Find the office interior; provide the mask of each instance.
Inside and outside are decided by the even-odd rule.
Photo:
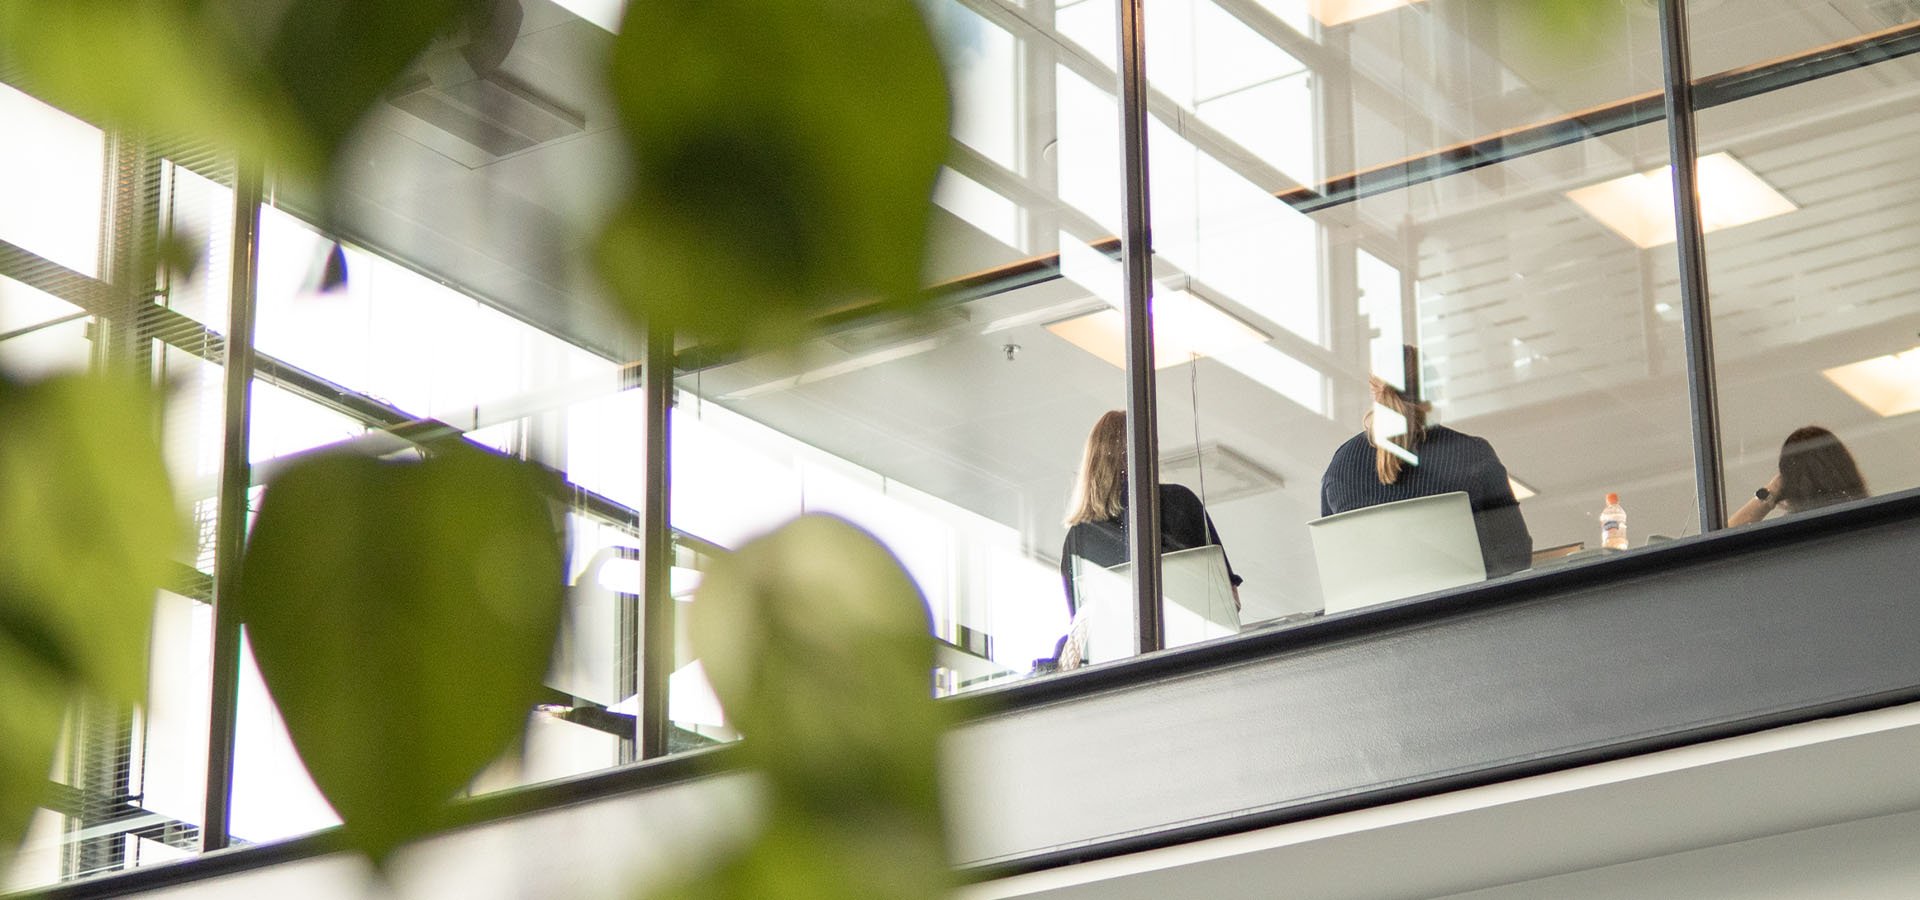
[[[1097,0],[941,0],[928,4],[955,90],[954,151],[935,191],[935,235],[925,279],[940,299],[921,317],[847,318],[795,351],[742,357],[677,346],[670,439],[648,434],[635,372],[644,343],[607,312],[574,236],[604,215],[621,162],[609,108],[591,82],[614,19],[588,4],[522,0],[522,32],[497,72],[380,108],[358,140],[338,232],[315,228],[320,199],[268,180],[258,214],[259,270],[251,296],[233,294],[236,171],[217,149],[135,144],[43,104],[27,85],[0,85],[0,311],[0,367],[25,377],[95,365],[110,352],[135,354],[164,388],[167,461],[203,539],[158,601],[149,702],[133,721],[76,723],[65,808],[44,812],[5,888],[30,888],[195,855],[206,791],[211,573],[225,412],[221,343],[234,302],[254,307],[251,454],[256,485],[282,460],[329,447],[405,453],[407,425],[429,419],[478,444],[554,467],[579,489],[570,520],[571,617],[545,706],[529,715],[530,749],[474,786],[482,793],[636,762],[639,515],[649,454],[666,454],[676,547],[672,602],[691,602],[702,563],[801,511],[844,515],[887,542],[926,592],[944,648],[937,692],[989,691],[1030,679],[1070,625],[1060,574],[1064,520],[1087,431],[1105,411],[1128,407],[1121,252],[1123,179],[1115,5]],[[1914,303],[1920,192],[1920,9],[1870,0],[1687,2],[1711,359],[1689,360],[1658,9],[1628,0],[1603,36],[1561,43],[1476,0],[1153,0],[1144,7],[1160,477],[1200,495],[1240,576],[1238,626],[1253,632],[1309,622],[1325,604],[1307,523],[1320,517],[1321,472],[1371,408],[1366,385],[1415,344],[1435,422],[1489,440],[1508,471],[1536,549],[1597,545],[1604,495],[1620,495],[1633,548],[1701,533],[1694,388],[1707,370],[1729,512],[1773,475],[1783,437],[1813,423],[1839,435],[1877,496],[1920,486],[1920,303]],[[254,844],[309,834],[335,821],[300,769],[257,676],[242,657],[231,837]],[[195,243],[204,265],[170,275],[152,305],[114,306],[128,240],[153,227]],[[675,641],[669,692],[673,751],[735,740],[683,639]],[[139,783],[133,817],[115,783]],[[503,72],[517,91],[484,91]]]

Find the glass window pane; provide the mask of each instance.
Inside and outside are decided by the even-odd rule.
[[[162,220],[182,246],[198,253],[197,265],[189,272],[166,273],[164,303],[168,308],[223,333],[228,325],[228,301],[232,278],[233,190],[229,187],[182,166],[167,162],[162,165]]]
[[[469,430],[510,418],[513,399],[591,379],[610,380],[618,365],[519,321],[429,277],[352,246],[340,247],[297,219],[273,208],[262,208],[259,305],[255,345],[261,353],[368,396],[410,417],[432,417]],[[328,269],[345,273],[338,282],[328,282]]]
[[[0,239],[88,276],[98,276],[104,177],[104,135],[99,129],[57,110],[8,85],[0,84],[0,121],[7,124],[0,136]]]
[[[80,307],[6,277],[0,277],[0,370],[16,377],[32,377],[86,369],[91,355],[91,342],[88,335],[90,317]]]

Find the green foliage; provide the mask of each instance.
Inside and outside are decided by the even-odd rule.
[[[858,303],[905,309],[917,302],[933,180],[948,151],[948,100],[940,63],[926,24],[910,0],[661,0],[630,4],[610,62],[613,92],[635,162],[628,196],[602,236],[598,250],[601,271],[631,318],[713,345],[776,345],[797,339],[818,315]]]
[[[563,554],[536,469],[479,451],[455,447],[422,461],[395,463],[342,454],[323,455],[292,466],[267,487],[242,564],[237,603],[260,669],[305,766],[344,822],[347,838],[379,864],[400,844],[433,830],[445,803],[519,738],[547,668],[558,629],[564,581]]]
[[[182,533],[157,444],[151,434],[152,414],[145,395],[122,382],[68,375],[31,384],[0,383],[0,517],[0,679],[0,854],[12,849],[24,821],[42,794],[67,702],[78,695],[129,705],[142,698],[154,595],[168,571],[170,555]]]
[[[280,19],[265,56],[266,66],[283,89],[310,138],[330,157],[372,105],[434,38],[465,18],[479,4],[471,0],[295,0]]]
[[[1504,21],[1516,26],[1518,36],[1531,43],[1531,47],[1511,48],[1510,53],[1531,53],[1558,60],[1567,65],[1587,65],[1600,60],[1624,35],[1626,20],[1624,3],[1610,0],[1480,0],[1492,5],[1497,15]]]
[[[255,158],[271,158],[304,172],[317,165],[283,97],[276,96],[260,67],[249,62],[226,37],[228,29],[207,7],[184,0],[8,0],[0,5],[0,63],[20,72],[36,93],[69,112],[131,132],[208,140]]]
[[[0,709],[6,711],[0,717],[0,872],[4,872],[8,854],[18,845],[34,808],[42,802],[51,763],[60,735],[70,684],[68,674],[46,664],[41,650],[22,643],[4,624],[0,624]]]
[[[293,0],[289,3],[181,0],[6,0],[0,4],[0,66],[15,69],[47,100],[76,114],[129,132],[206,141],[253,161],[271,162],[282,177],[325,179],[328,167],[354,126],[405,67],[421,54],[433,37],[458,25],[478,0]]]
[[[1622,23],[1625,9],[1621,3],[1590,0],[1497,0],[1503,14],[1512,15],[1531,25],[1542,38],[1571,46],[1593,37],[1608,35]]]
[[[131,704],[142,699],[154,591],[168,573],[172,551],[182,532],[157,444],[151,434],[153,419],[144,395],[124,384],[97,377],[65,376],[27,385],[0,383],[0,507],[0,545],[8,550],[0,560],[0,608],[8,624],[29,627],[49,656],[44,662],[73,671],[87,688],[108,700]]]
[[[713,345],[767,347],[798,340],[821,315],[848,308],[910,309],[918,303],[933,180],[948,151],[948,94],[931,35],[912,0],[636,0],[615,43],[608,75],[635,168],[596,248],[602,273],[632,321]],[[530,467],[467,449],[404,464],[325,454],[288,467],[265,491],[232,599],[299,754],[356,845],[381,864],[396,847],[435,828],[444,803],[518,738],[545,673],[559,621],[565,564],[539,475]],[[868,536],[839,520],[808,518],[744,548],[708,577],[694,625],[714,683],[774,789],[766,833],[688,897],[937,897],[949,883],[933,771],[941,718],[927,691],[931,652],[925,603],[896,560]],[[131,135],[208,141],[286,178],[324,180],[358,122],[433,39],[494,4],[481,0],[0,0],[0,66],[57,106]],[[146,409],[95,380],[0,390],[0,710],[0,849],[11,847],[42,789],[71,685],[123,703],[138,701],[153,592],[179,533]],[[177,241],[152,248],[154,259],[183,272],[196,261]]]
[[[949,885],[934,768],[944,719],[928,690],[933,653],[926,602],[896,558],[868,534],[838,518],[807,515],[725,557],[706,575],[692,607],[691,633],[717,695],[745,737],[741,751],[768,779],[770,806],[767,829],[746,851],[724,863],[710,880],[682,886],[664,896],[675,898],[928,898],[942,896]]]

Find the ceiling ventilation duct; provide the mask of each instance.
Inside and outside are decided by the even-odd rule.
[[[523,18],[519,0],[498,0],[486,17],[463,33],[433,47],[411,71],[402,77],[388,96],[388,103],[498,158],[584,131],[586,115],[567,107],[511,73],[509,63]]]
[[[1164,483],[1179,483],[1198,491],[1205,486],[1204,502],[1214,504],[1239,499],[1284,487],[1282,477],[1241,454],[1217,443],[1207,443],[1198,448],[1179,451],[1162,457],[1160,465],[1160,480]]]

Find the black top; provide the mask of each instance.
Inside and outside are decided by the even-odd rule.
[[[1067,534],[1061,556],[1061,569],[1070,615],[1078,608],[1073,576],[1072,559],[1078,557],[1105,568],[1129,562],[1127,519],[1123,494],[1121,514],[1112,519],[1074,524]],[[1162,484],[1160,488],[1161,552],[1166,553],[1222,543],[1201,501],[1190,489],[1178,484]],[[1244,579],[1233,573],[1229,561],[1227,566],[1231,582],[1237,588]]]
[[[1320,513],[1324,516],[1380,504],[1459,491],[1469,494],[1483,559],[1490,578],[1529,568],[1531,561],[1532,541],[1502,463],[1487,440],[1439,426],[1428,427],[1425,440],[1412,450],[1420,462],[1404,466],[1395,484],[1380,484],[1375,467],[1376,450],[1361,433],[1338,447],[1323,476]]]

